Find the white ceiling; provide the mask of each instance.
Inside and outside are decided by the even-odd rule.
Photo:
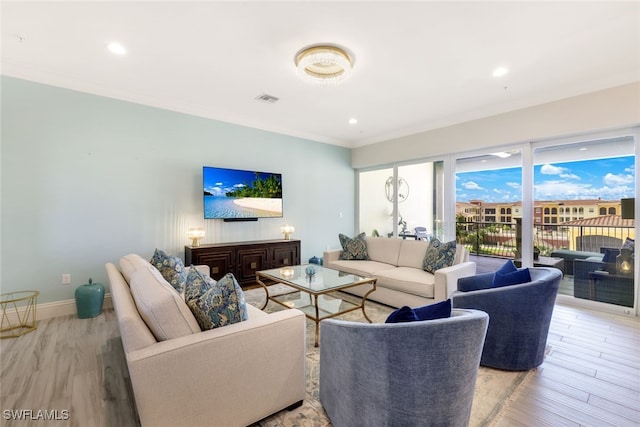
[[[640,2],[587,1],[437,2],[267,2],[177,2],[53,2],[2,1],[2,74],[334,144],[355,147],[640,80]],[[319,87],[302,82],[295,73],[294,56],[302,47],[318,43],[334,43],[348,48],[356,59],[351,78],[338,87]],[[107,42],[120,41],[129,51],[124,57],[107,52]],[[262,92],[280,98],[276,104],[270,104],[254,100]],[[491,77],[494,67],[507,66],[511,72],[503,78]],[[358,119],[356,126],[347,123],[352,116]]]

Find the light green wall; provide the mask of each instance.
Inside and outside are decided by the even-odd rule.
[[[282,238],[279,227],[288,222],[297,228],[292,237],[302,241],[302,260],[321,255],[326,247],[339,247],[337,233],[352,234],[354,227],[354,174],[348,149],[188,115],[6,77],[1,78],[2,119],[1,142],[1,292],[32,288],[40,291],[39,303],[71,299],[76,287],[91,278],[106,284],[105,262],[112,262],[129,253],[150,257],[156,247],[184,257],[184,245],[189,243],[185,236],[189,226],[206,226],[206,242],[224,242]],[[235,223],[202,219],[201,172],[204,165],[278,172],[283,174],[284,218]],[[60,285],[62,273],[72,273],[72,285]]]

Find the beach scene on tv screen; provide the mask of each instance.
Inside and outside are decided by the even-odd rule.
[[[280,174],[229,169],[211,168],[204,167],[203,172],[204,202],[204,217],[209,219],[222,218],[249,218],[282,217],[282,183]]]

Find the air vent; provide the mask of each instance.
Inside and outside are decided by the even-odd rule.
[[[272,104],[277,102],[280,99],[276,97],[265,93],[263,93],[261,94],[255,98],[256,100]]]

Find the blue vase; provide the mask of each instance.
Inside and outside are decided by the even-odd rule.
[[[79,318],[90,318],[98,316],[101,313],[103,305],[105,290],[104,285],[97,283],[92,283],[92,279],[90,277],[89,282],[90,283],[79,286],[75,291],[75,296],[77,312]]]

